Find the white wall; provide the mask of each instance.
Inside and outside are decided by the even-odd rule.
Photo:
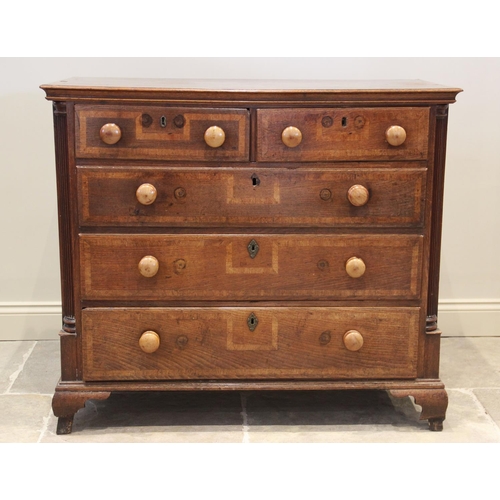
[[[0,107],[2,115],[0,122],[0,235],[0,339],[33,339],[56,338],[60,325],[60,303],[56,196],[51,103],[45,100],[39,85],[73,76],[280,79],[420,79],[464,89],[450,109],[444,215],[439,324],[445,335],[500,335],[500,267],[495,263],[500,255],[500,161],[497,145],[500,135],[500,59],[464,58],[180,58],[105,59],[84,58],[0,58]]]

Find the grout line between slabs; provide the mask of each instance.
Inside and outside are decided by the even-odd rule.
[[[242,411],[241,410],[242,420],[242,428],[243,436],[242,443],[249,443],[249,430],[247,410],[247,395],[242,392],[240,392],[240,396]]]
[[[474,392],[475,388],[456,388],[449,391],[454,390],[470,396],[478,408],[486,417],[486,418],[490,423],[497,431],[500,435],[500,427],[490,415],[487,410],[478,398]]]
[[[50,408],[49,413],[47,416],[43,418],[43,422],[42,427],[37,443],[41,443],[41,441],[45,435],[48,429],[49,424],[51,415],[52,415],[52,408]]]
[[[23,354],[23,359],[17,370],[9,376],[10,383],[4,394],[9,394],[11,389],[22,371],[23,370],[26,363],[34,349],[37,344],[38,341],[35,341],[33,345],[27,352]]]

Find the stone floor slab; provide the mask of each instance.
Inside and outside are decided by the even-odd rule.
[[[297,393],[282,394],[276,399],[270,394],[255,394],[247,399],[248,442],[286,442],[307,443],[354,442],[358,443],[371,442],[377,443],[392,442],[415,443],[421,442],[432,443],[469,443],[500,442],[500,431],[485,414],[471,393],[452,389],[449,393],[450,402],[443,432],[430,432],[425,421],[419,421],[420,407],[415,407],[411,398],[393,398],[383,391],[350,391],[319,394]]]
[[[442,338],[441,376],[447,387],[450,402],[443,432],[438,433],[427,431],[427,422],[419,420],[420,407],[416,407],[411,398],[393,398],[384,391],[319,391],[160,393],[115,393],[106,401],[88,401],[86,408],[77,413],[72,434],[60,437],[55,434],[57,419],[52,415],[49,419],[51,396],[60,373],[58,341],[37,342],[0,342],[0,386],[6,390],[12,383],[11,392],[0,396],[0,441],[20,442],[27,441],[58,442],[350,442],[386,442],[473,443],[500,442],[500,338]]]
[[[18,393],[36,393],[53,395],[56,384],[60,377],[60,358],[59,341],[38,341],[26,362],[22,371],[17,378],[11,389],[11,392]]]
[[[498,389],[474,389],[473,391],[479,401],[485,409],[487,413],[496,423],[500,428],[500,388]]]
[[[5,393],[12,383],[12,377],[18,376],[17,372],[22,366],[29,352],[35,344],[35,342],[27,341],[0,341],[0,394]]]
[[[50,414],[51,402],[50,396],[42,395],[32,395],[4,394],[0,396],[0,442],[5,443],[14,443],[37,442],[45,427]]]
[[[465,337],[461,338],[442,338],[440,376],[447,388],[461,388],[500,387],[500,339],[496,337],[490,337],[470,338]]]

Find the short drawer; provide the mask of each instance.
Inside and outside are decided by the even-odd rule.
[[[206,109],[141,106],[114,106],[76,105],[76,156],[82,158],[153,159],[163,160],[244,161],[249,160],[249,111],[245,109]]]
[[[283,235],[279,234],[197,235],[114,235],[86,234],[80,236],[82,298],[92,300],[267,300],[294,299],[301,300],[364,299],[418,299],[420,295],[423,237],[418,235],[325,235],[311,234]]]
[[[411,168],[411,164],[403,163],[394,168],[379,164],[378,168],[364,168],[359,164],[337,169],[317,168],[288,170],[283,168],[198,168],[124,168],[78,167],[79,201],[80,226],[181,226],[186,227],[221,226],[320,226],[419,227],[423,225],[426,188],[426,168]]]
[[[86,309],[82,311],[84,376],[85,381],[114,380],[210,379],[305,379],[314,378],[337,379],[368,379],[415,378],[417,374],[417,347],[420,316],[420,308],[307,308],[303,307],[275,308],[240,308],[122,308]]]
[[[257,160],[264,162],[285,161],[290,162],[348,160],[421,160],[428,158],[429,108],[374,108],[276,109],[258,109],[257,120]]]

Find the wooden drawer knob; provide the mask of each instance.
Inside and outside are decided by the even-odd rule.
[[[282,142],[288,147],[292,148],[297,147],[301,143],[302,139],[302,135],[301,131],[297,128],[293,126],[289,126],[283,130],[282,135]]]
[[[347,196],[349,201],[352,205],[357,207],[365,205],[369,199],[369,193],[367,188],[361,185],[357,184],[350,187],[348,191]]]
[[[158,350],[160,343],[160,337],[156,332],[152,331],[145,331],[141,336],[139,340],[139,345],[142,351],[146,353],[152,353]]]
[[[156,275],[159,269],[159,262],[154,256],[148,255],[142,258],[139,263],[138,268],[142,276],[150,278]]]
[[[100,130],[100,137],[103,142],[109,145],[117,144],[116,143],[121,140],[122,134],[121,130],[119,126],[113,123],[109,123],[102,126]]]
[[[343,341],[346,348],[351,351],[356,351],[360,350],[363,345],[363,337],[359,331],[353,330],[349,330],[344,334]]]
[[[217,148],[223,145],[225,141],[225,133],[223,129],[217,126],[211,126],[206,130],[204,135],[204,139],[207,145],[213,148]]]
[[[365,272],[366,266],[363,260],[359,258],[355,257],[351,257],[346,263],[346,271],[349,276],[353,278],[358,278],[362,276]]]
[[[144,183],[137,189],[136,193],[136,197],[139,203],[146,205],[151,205],[156,200],[157,194],[157,190],[153,185],[148,183]]]
[[[386,139],[389,144],[393,146],[399,146],[405,142],[406,138],[406,132],[404,128],[400,126],[394,125],[388,128],[385,133]]]

